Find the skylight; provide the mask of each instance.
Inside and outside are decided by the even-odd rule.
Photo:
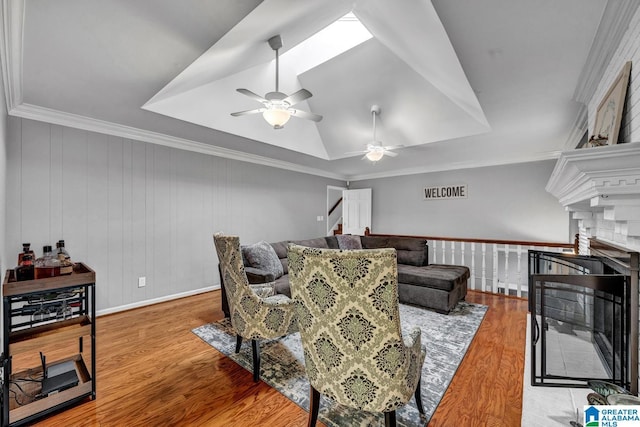
[[[373,37],[371,33],[366,29],[354,14],[350,12],[304,41],[291,49],[282,55],[283,61],[299,75],[349,50]]]

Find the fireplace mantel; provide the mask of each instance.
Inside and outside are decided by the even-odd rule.
[[[573,217],[581,221],[581,227],[590,231],[591,236],[598,236],[607,240],[624,244],[630,243],[635,246],[640,235],[640,142],[579,149],[563,152],[558,160],[546,187],[547,191],[556,197],[567,210],[573,212]],[[628,238],[632,238],[633,242],[628,242]]]

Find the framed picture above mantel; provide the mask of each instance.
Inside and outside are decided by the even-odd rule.
[[[631,68],[631,61],[627,61],[600,103],[597,109],[593,131],[586,145],[588,147],[617,144],[619,135]]]

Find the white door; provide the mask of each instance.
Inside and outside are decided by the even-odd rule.
[[[343,190],[343,234],[363,235],[367,226],[371,229],[371,197],[372,193],[370,187],[369,189],[349,190]]]

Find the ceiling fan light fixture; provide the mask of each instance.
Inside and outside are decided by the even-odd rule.
[[[380,149],[376,146],[369,144],[367,148],[368,151],[365,155],[367,159],[374,163],[382,159],[384,155],[384,150]],[[372,105],[371,111],[373,118],[373,127],[372,125],[373,133],[373,140],[376,144],[376,115],[380,113],[380,107],[377,105]],[[381,142],[379,145],[381,146]]]
[[[384,155],[384,151],[378,150],[371,150],[373,151],[368,151],[366,154],[366,158],[371,161],[376,162],[380,160]]]
[[[239,88],[235,90],[261,103],[263,108],[256,108],[249,110],[230,113],[233,117],[262,113],[263,117],[267,123],[275,129],[282,129],[292,116],[317,122],[321,121],[323,116],[297,109],[289,108],[313,96],[312,93],[305,89],[301,89],[294,93],[289,95],[283,93],[279,91],[279,58],[278,49],[282,47],[282,40],[279,34],[270,38],[268,42],[271,47],[275,52],[275,91],[267,93],[264,98],[245,88]]]
[[[275,129],[279,129],[283,128],[285,124],[290,120],[291,114],[286,109],[276,108],[269,108],[263,112],[263,117],[266,121],[270,125]]]

